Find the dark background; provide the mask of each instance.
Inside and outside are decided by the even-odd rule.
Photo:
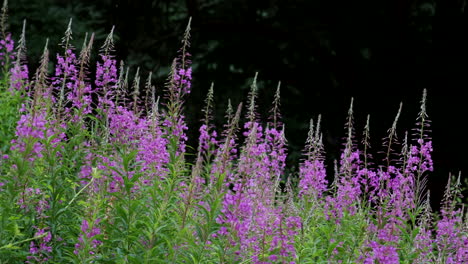
[[[193,18],[191,36],[194,76],[192,93],[188,100],[186,111],[190,126],[191,145],[195,147],[202,102],[211,82],[215,82],[216,122],[221,125],[228,97],[236,104],[246,99],[250,83],[255,72],[259,72],[259,113],[266,119],[278,80],[282,82],[282,108],[290,150],[289,165],[297,164],[306,137],[309,118],[322,114],[325,143],[328,164],[338,157],[345,131],[343,127],[350,100],[354,96],[357,135],[361,136],[367,114],[371,113],[371,134],[374,152],[378,152],[383,137],[392,123],[400,102],[403,101],[403,111],[398,128],[399,139],[414,126],[423,89],[428,89],[428,113],[432,122],[435,170],[429,177],[435,205],[439,202],[449,173],[457,174],[467,169],[468,148],[466,133],[462,128],[467,121],[466,116],[468,73],[468,9],[465,13],[466,1],[374,0],[348,1],[324,0],[139,0],[98,1],[86,0],[17,0],[9,2],[10,28],[16,40],[20,34],[22,20],[27,19],[27,40],[29,63],[33,69],[37,65],[46,37],[50,38],[52,54],[60,51],[58,44],[71,16],[73,20],[74,44],[79,48],[86,32],[96,32],[96,47],[100,47],[111,28],[115,24],[116,56],[131,66],[132,74],[139,65],[144,79],[151,70],[160,95],[173,58],[181,45],[180,41],[189,17]]]

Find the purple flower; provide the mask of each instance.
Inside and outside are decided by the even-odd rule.
[[[431,231],[426,229],[427,228],[421,228],[415,238],[415,250],[418,254],[417,259],[416,257],[415,263],[420,263],[422,264],[431,262],[430,254],[432,253],[433,249],[433,245],[434,241],[431,236]]]
[[[33,255],[38,253],[39,251],[40,250],[36,247],[34,242],[32,241],[30,244],[30,251],[29,249],[30,254],[34,254]]]
[[[228,191],[225,196],[223,202],[222,214],[218,217],[217,222],[227,228],[218,233],[227,236],[232,244],[238,245],[241,249],[240,254],[245,257],[253,256],[253,263],[264,263],[268,258],[267,252],[277,251],[284,258],[295,258],[294,238],[301,226],[301,218],[293,216],[288,216],[281,207],[275,206],[275,185],[283,172],[285,159],[285,142],[283,132],[268,128],[264,133],[263,127],[255,122],[250,122],[244,125],[246,129],[245,134],[247,138],[240,155],[237,170],[229,179],[233,185],[232,191]],[[274,259],[277,254],[272,253]]]
[[[409,174],[413,174],[415,173],[420,176],[424,173],[428,171],[433,171],[433,162],[431,154],[433,150],[432,145],[432,141],[424,141],[423,139],[419,139],[417,142],[419,146],[411,146],[410,148],[409,155],[407,159],[407,164],[405,169],[405,173]]]
[[[85,247],[90,251],[86,252],[90,255],[94,255],[96,250],[103,242],[95,238],[101,234],[101,230],[98,226],[100,222],[100,218],[98,218],[91,222],[93,226],[90,226],[88,221],[85,219],[82,220],[81,229],[81,233],[78,238],[79,243],[76,243],[75,246],[74,254],[78,255]]]
[[[317,198],[321,197],[323,193],[327,188],[326,172],[323,161],[319,160],[311,160],[313,161],[306,160],[300,167],[299,197],[303,197],[312,196]]]
[[[359,151],[348,152],[345,150],[342,155],[340,174],[335,180],[337,188],[335,196],[327,196],[326,201],[325,210],[327,214],[327,218],[331,217],[338,221],[343,215],[345,210],[352,215],[355,214],[357,209],[356,204],[361,198],[362,191],[361,189],[362,175],[358,173],[360,169],[359,165],[360,163],[360,158]]]
[[[142,128],[140,140],[137,147],[139,151],[136,158],[142,164],[141,171],[146,173],[143,180],[145,185],[150,185],[154,182],[165,178],[167,173],[166,165],[169,161],[169,154],[167,148],[168,140],[163,136],[163,132],[157,124],[152,124],[152,120],[141,120],[141,122],[145,124],[140,127]]]
[[[181,68],[177,71],[173,73],[173,78],[175,82],[176,83],[174,84],[178,86],[177,90],[181,91],[181,95],[189,94],[191,91],[192,70],[192,69],[193,68],[189,67],[188,66],[187,70]]]
[[[371,241],[369,245],[372,251],[368,253],[366,258],[364,259],[364,263],[367,264],[373,264],[377,262],[379,263],[386,264],[397,264],[399,263],[399,259],[398,254],[395,247],[392,246],[382,245],[374,241]]]
[[[22,115],[17,123],[16,132],[16,139],[12,140],[11,150],[22,152],[25,158],[32,162],[32,161],[43,156],[44,146],[43,141],[55,135],[57,136],[51,141],[53,147],[56,147],[58,143],[64,140],[66,136],[56,125],[54,120],[48,120],[45,112],[37,112],[39,113],[31,114],[27,113]],[[65,125],[61,125],[63,129]]]
[[[107,109],[114,107],[114,103],[112,100],[115,92],[117,88],[118,77],[117,70],[116,61],[112,56],[108,55],[100,54],[101,62],[97,62],[96,75],[95,83],[96,87],[96,92],[100,93],[99,100],[99,108],[107,111]]]
[[[11,92],[16,91],[20,91],[23,89],[26,91],[30,90],[29,89],[29,73],[27,65],[23,65],[15,64],[11,70],[10,73],[11,73],[10,80],[10,90]]]
[[[439,254],[439,260],[445,260],[446,263],[464,263],[457,260],[462,261],[468,259],[468,237],[464,231],[464,224],[462,215],[462,211],[460,209],[449,212],[442,208],[442,219],[438,221],[437,225],[435,243],[437,247]]]
[[[14,42],[11,37],[11,33],[7,33],[5,37],[5,39],[0,40],[0,63],[2,66],[11,61],[15,59],[14,48]]]
[[[47,261],[48,259],[49,253],[53,252],[52,251],[52,248],[49,243],[51,242],[52,238],[51,234],[49,231],[45,231],[49,228],[39,228],[35,227],[36,231],[37,230],[34,236],[39,238],[34,241],[33,240],[30,244],[29,250],[30,256],[27,256],[27,259],[42,263]],[[25,262],[28,263],[32,263],[29,261]]]

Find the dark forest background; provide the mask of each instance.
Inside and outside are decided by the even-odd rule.
[[[309,119],[322,113],[325,145],[329,167],[338,156],[345,133],[344,124],[351,97],[354,97],[357,135],[361,135],[367,113],[371,114],[371,134],[374,152],[378,151],[387,130],[391,125],[401,102],[403,102],[403,112],[399,123],[398,134],[402,140],[405,130],[413,129],[423,89],[428,89],[428,113],[432,122],[435,170],[430,177],[430,188],[436,201],[440,200],[448,175],[467,171],[468,151],[466,124],[468,76],[468,13],[466,0],[449,1],[409,0],[372,0],[350,1],[322,0],[115,0],[9,0],[10,30],[17,41],[21,30],[23,18],[27,20],[27,32],[28,62],[33,69],[37,65],[46,38],[50,38],[52,55],[60,51],[59,44],[70,18],[73,18],[74,46],[80,47],[86,32],[96,34],[96,47],[101,45],[111,28],[115,25],[116,57],[131,66],[131,74],[139,67],[144,79],[151,70],[161,94],[173,58],[181,45],[180,41],[189,18],[192,17],[193,90],[188,100],[186,111],[190,126],[190,145],[196,147],[197,129],[204,97],[212,81],[215,85],[216,121],[221,125],[228,98],[235,104],[245,100],[255,72],[259,72],[259,112],[265,120],[278,82],[282,82],[282,108],[290,152],[289,164],[297,164],[307,133]]]

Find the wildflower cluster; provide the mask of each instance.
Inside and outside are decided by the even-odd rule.
[[[4,67],[0,89],[1,144],[0,179],[0,262],[19,263],[326,263],[468,263],[468,233],[465,208],[460,204],[460,178],[450,177],[440,214],[431,212],[427,178],[434,168],[425,89],[415,129],[400,139],[397,125],[402,106],[382,143],[383,152],[371,156],[369,116],[360,142],[353,114],[353,99],[346,120],[346,139],[332,175],[327,167],[320,114],[315,122],[311,120],[303,155],[297,170],[286,168],[288,147],[280,109],[280,83],[277,87],[267,121],[263,123],[256,104],[260,91],[255,74],[247,102],[233,108],[229,99],[224,127],[214,126],[214,84],[208,91],[199,131],[198,148],[187,147],[189,123],[184,118],[184,104],[192,91],[192,65],[189,51],[190,21],[164,90],[152,85],[152,74],[148,73],[143,94],[140,85],[140,71],[127,68],[114,55],[114,27],[101,47],[96,63],[90,59],[95,35],[86,36],[79,54],[72,44],[72,23],[71,19],[62,42],[63,50],[50,61],[47,40],[38,70],[30,77],[26,58],[25,25],[17,46],[3,24],[0,45],[0,61]],[[133,85],[129,87],[128,74],[135,71]],[[49,78],[50,63],[55,63],[54,71]]]

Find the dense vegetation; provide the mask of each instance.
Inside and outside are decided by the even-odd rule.
[[[90,60],[95,44],[93,35],[86,36],[79,52],[72,44],[72,21],[68,26],[61,44],[63,49],[51,62],[47,40],[37,69],[33,75],[26,64],[26,36],[25,28],[16,44],[5,26],[7,7],[3,6],[1,23],[0,60],[3,66],[0,85],[1,150],[0,177],[0,263],[466,263],[468,258],[468,227],[461,199],[460,177],[451,177],[447,185],[441,212],[432,214],[426,189],[427,175],[433,170],[431,137],[424,90],[415,127],[398,140],[397,127],[401,106],[382,144],[382,154],[370,152],[370,117],[362,133],[355,130],[352,99],[346,122],[346,137],[340,159],[336,161],[333,175],[327,175],[320,116],[311,122],[301,161],[294,173],[286,174],[287,141],[280,111],[280,84],[278,84],[269,116],[260,119],[257,109],[258,90],[256,73],[246,103],[227,107],[223,127],[215,126],[213,120],[214,84],[208,91],[203,109],[203,118],[196,149],[187,145],[187,124],[184,114],[184,104],[192,90],[192,64],[190,50],[190,21],[182,39],[182,46],[173,62],[164,91],[158,91],[152,83],[151,72],[144,80],[138,72],[131,82],[125,64],[117,62],[114,53],[113,28],[103,43],[99,43],[98,60],[94,66]],[[48,73],[53,61],[55,71]]]

